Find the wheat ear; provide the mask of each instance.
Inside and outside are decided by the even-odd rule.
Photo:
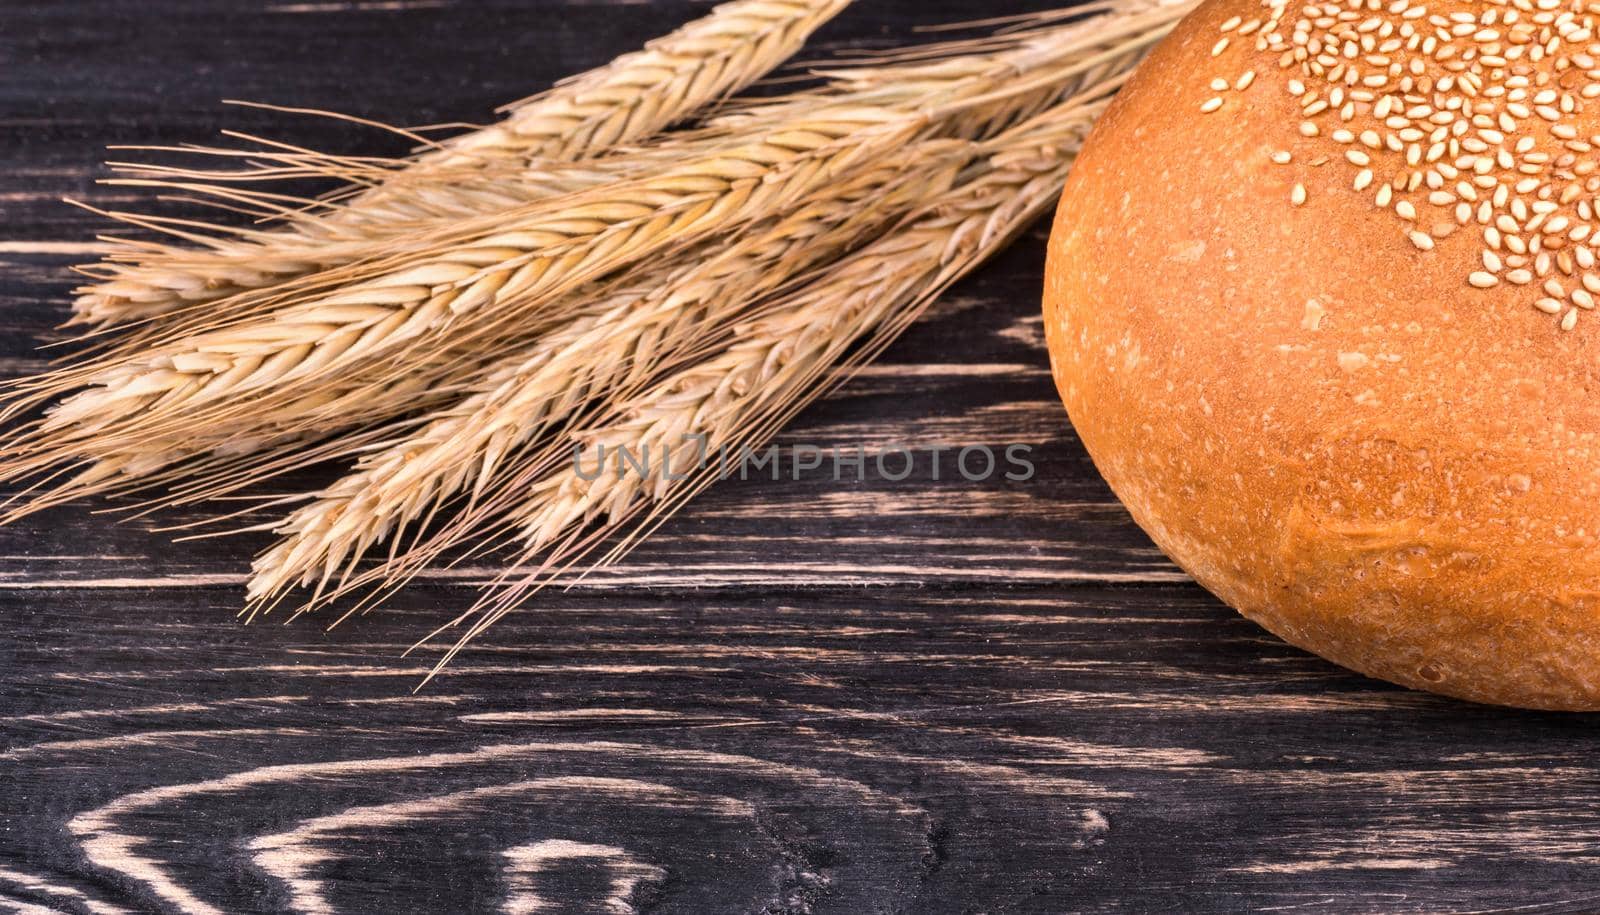
[[[564,81],[548,92],[508,106],[509,116],[500,124],[450,140],[443,151],[423,157],[428,163],[452,164],[509,158],[571,160],[648,137],[695,111],[748,85],[794,54],[815,30],[843,10],[850,0],[736,0],[715,8],[710,14],[602,68]]]
[[[316,501],[294,512],[279,530],[286,538],[258,559],[249,592],[252,600],[266,599],[291,584],[329,578],[373,544],[428,515],[448,499],[465,491],[480,496],[497,477],[504,462],[562,421],[592,405],[621,398],[653,376],[664,363],[686,359],[744,307],[861,241],[951,181],[972,148],[964,142],[933,140],[905,149],[849,180],[823,188],[799,210],[757,226],[726,247],[641,294],[628,297],[603,313],[574,321],[534,343],[525,353],[505,359],[471,394],[410,436],[362,460],[357,472],[335,483]]]
[[[501,216],[472,221],[432,245],[432,252],[404,259],[387,272],[256,321],[197,336],[89,378],[94,387],[63,402],[46,422],[46,430],[67,433],[80,424],[93,435],[112,435],[118,426],[146,431],[154,417],[179,411],[192,423],[195,409],[222,399],[251,395],[320,373],[344,371],[353,363],[435,335],[452,326],[510,321],[589,280],[670,246],[688,244],[792,205],[814,189],[906,142],[950,116],[1073,82],[1127,58],[1159,36],[1158,30],[1146,29],[1121,44],[1085,55],[1081,47],[1044,37],[999,58],[1004,72],[951,80],[933,108],[913,111],[840,103],[815,109],[812,119],[779,125],[757,140],[644,177]]]
[[[374,442],[398,434],[392,428],[377,436],[350,430],[357,425],[371,427],[413,412],[441,408],[466,394],[473,371],[482,367],[484,352],[471,350],[433,353],[403,375],[373,378],[353,377],[307,392],[265,416],[242,410],[235,419],[97,454],[77,472],[61,480],[48,479],[38,491],[29,490],[5,500],[10,509],[0,516],[5,524],[44,509],[94,494],[125,494],[169,485],[188,477],[187,490],[213,498],[294,468],[359,452]],[[337,447],[312,449],[311,444],[334,433],[344,433]],[[178,504],[194,498],[176,498],[170,490],[163,504]]]
[[[508,517],[522,534],[525,562],[554,544],[559,547],[540,569],[570,564],[600,541],[598,533],[580,541],[574,533],[596,518],[610,519],[601,534],[634,519],[641,530],[718,477],[719,466],[709,454],[761,442],[841,376],[835,368],[855,366],[875,355],[946,288],[1004,246],[1055,200],[1085,133],[1104,105],[1098,94],[1063,105],[1007,133],[965,181],[934,203],[923,217],[854,254],[738,329],[737,341],[721,353],[665,381],[619,408],[616,420],[587,429],[574,436],[591,454],[602,445],[656,455],[688,479],[604,471],[592,480],[566,462],[522,490],[514,484],[505,488],[507,501],[519,501]],[[456,622],[471,622],[440,664],[505,614],[546,579],[541,570],[493,593]]]
[[[620,293],[617,282],[603,281],[584,287],[533,321],[515,326],[506,338],[478,338],[412,353],[401,364],[377,363],[357,371],[322,377],[295,387],[289,397],[274,400],[270,410],[251,402],[240,402],[202,426],[188,425],[171,434],[125,441],[113,448],[106,441],[76,449],[77,457],[90,462],[74,476],[14,495],[3,504],[14,506],[0,520],[8,521],[72,499],[96,493],[124,493],[171,484],[186,476],[191,478],[180,488],[167,490],[169,503],[179,504],[225,494],[298,466],[362,454],[370,445],[419,423],[430,413],[481,389],[501,353],[522,351],[554,328],[607,312],[610,302],[637,301],[643,292]],[[667,278],[680,266],[705,257],[692,250],[672,257],[656,274]],[[415,415],[380,437],[351,431],[357,427],[396,422],[407,413]],[[343,437],[325,447],[310,449],[306,445],[339,432]],[[654,282],[648,270],[639,282]],[[300,457],[280,453],[291,447]]]
[[[265,238],[207,240],[207,250],[176,249],[158,258],[144,248],[126,256],[131,265],[104,264],[87,269],[101,278],[117,303],[108,310],[92,290],[79,304],[87,323],[102,323],[166,313],[173,305],[171,294],[128,279],[119,269],[145,274],[170,268],[170,274],[161,284],[190,299],[206,300],[227,291],[280,282],[308,271],[349,263],[390,235],[421,229],[445,219],[470,217],[491,206],[503,209],[559,193],[563,181],[568,187],[604,178],[602,159],[590,171],[522,178],[501,172],[491,181],[477,182],[472,175],[456,173],[450,180],[402,180],[408,172],[385,182],[367,196],[373,208],[399,210],[400,223],[390,213],[345,208],[326,218],[297,219],[309,243],[289,245],[278,233],[256,233]],[[999,81],[1017,77],[1019,56],[1029,41],[1045,44],[1054,58],[1087,57],[1098,47],[1115,47],[1154,33],[1159,23],[1176,21],[1185,7],[1138,2],[1092,4],[1092,11],[1108,6],[1115,10],[1083,24],[1039,30],[1037,38],[1027,31],[982,42],[930,46],[925,55],[958,55],[931,65],[860,66],[823,72],[833,81],[829,93],[855,97],[859,104],[914,106],[950,95],[952,88],[982,80]],[[807,107],[829,100],[804,93],[787,107],[766,102],[734,108],[734,113],[710,123],[725,132],[750,132],[749,121],[770,123],[780,117],[807,117]],[[1006,106],[974,106],[962,115],[953,115],[947,133],[976,139],[994,133],[1028,110],[1016,104]],[[1059,96],[1064,86],[1062,78],[1050,75],[1033,94],[1035,111]],[[1085,84],[1097,76],[1095,67],[1079,67],[1076,77]],[[982,55],[970,54],[973,45],[1005,50]],[[1100,61],[1102,70],[1121,66],[1112,54]],[[202,193],[208,185],[182,182],[183,189]],[[630,167],[639,154],[625,156],[620,167]],[[971,123],[955,124],[957,116]]]
[[[825,119],[775,128],[758,142],[673,167],[658,175],[572,196],[513,219],[496,217],[471,224],[395,269],[299,305],[283,307],[266,318],[195,336],[92,376],[93,387],[62,402],[46,420],[45,430],[104,438],[120,428],[141,436],[165,417],[193,423],[204,406],[249,395],[256,400],[316,375],[344,372],[362,360],[391,352],[464,322],[488,325],[513,321],[609,271],[791,206],[813,189],[910,140],[926,125],[922,116],[871,108],[842,108]]]
[[[471,218],[616,183],[649,160],[636,153],[630,157],[586,163],[542,165],[498,175],[489,181],[479,172],[460,182],[438,173],[423,181],[399,174],[361,204],[324,216],[288,209],[278,214],[288,228],[265,230],[233,228],[221,237],[184,233],[190,247],[136,245],[109,254],[104,262],[79,268],[96,282],[78,289],[69,325],[87,325],[99,328],[140,323],[175,314],[212,314],[215,301],[272,287],[293,279],[381,255],[390,243],[454,220]],[[215,191],[218,185],[203,183],[202,173],[180,177],[112,179],[108,184],[203,194]],[[138,214],[111,212],[109,217],[162,229],[162,221]],[[252,310],[231,302],[228,310],[244,315]],[[230,198],[248,198],[253,192],[229,191]]]
[[[134,264],[117,263],[101,269],[105,281],[81,289],[74,306],[77,323],[100,325],[139,320],[342,262],[334,254],[309,252],[327,239],[385,224],[396,206],[409,210],[409,201],[428,197],[434,212],[455,216],[488,213],[507,206],[504,182],[472,180],[462,172],[510,163],[519,168],[544,161],[573,161],[647,137],[759,78],[797,51],[811,33],[846,7],[851,0],[732,0],[690,24],[596,70],[569,79],[549,91],[514,105],[503,122],[451,139],[395,174],[406,178],[398,195],[382,184],[325,213],[302,216],[275,232],[253,233],[200,253],[191,249],[137,250]],[[510,206],[529,199],[527,186],[512,192]]]
[[[554,545],[534,576],[503,590],[468,613],[480,617],[458,648],[541,583],[540,575],[578,562],[609,534],[646,512],[633,531],[637,538],[717,476],[701,459],[720,447],[736,449],[765,439],[827,389],[836,363],[846,370],[873,357],[944,289],[999,248],[1055,198],[1081,138],[1125,75],[1111,77],[996,140],[959,186],[931,203],[922,218],[819,272],[813,283],[759,308],[757,317],[732,329],[733,343],[708,359],[610,407],[602,418],[570,436],[592,455],[600,445],[649,454],[677,471],[700,468],[687,482],[606,474],[592,481],[576,471],[571,445],[553,445],[523,462],[524,469],[427,539],[320,598],[326,599],[378,582],[385,591],[399,586],[446,549],[509,527],[523,542],[525,560]],[[580,538],[585,524],[602,515],[610,520],[599,529]],[[620,557],[631,537],[605,560]]]

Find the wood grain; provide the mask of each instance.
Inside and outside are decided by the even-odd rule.
[[[57,912],[628,911],[676,912],[1451,911],[1600,911],[1600,778],[1591,719],[1470,707],[1360,679],[1286,646],[1224,609],[1154,551],[1099,481],[1052,394],[1036,305],[1043,237],[1038,230],[948,299],[873,368],[795,423],[786,443],[1033,444],[1039,475],[1026,482],[911,479],[732,481],[716,486],[628,561],[511,617],[419,694],[410,694],[433,656],[405,649],[468,602],[490,566],[435,572],[382,610],[339,627],[237,623],[243,572],[260,538],[173,544],[155,525],[185,520],[181,513],[126,524],[75,506],[0,531],[0,910]],[[0,282],[0,372],[16,375],[42,364],[33,346],[64,313],[68,273],[105,224],[56,201],[65,194],[115,206],[126,193],[93,185],[106,144],[205,141],[224,124],[326,149],[395,153],[403,144],[350,126],[218,104],[225,96],[329,108],[403,124],[483,119],[494,106],[625,50],[705,9],[705,2],[294,2],[11,0],[0,9]],[[955,0],[866,0],[820,35],[819,48],[882,46],[975,9]],[[1005,0],[982,9],[996,15],[1051,5]]]

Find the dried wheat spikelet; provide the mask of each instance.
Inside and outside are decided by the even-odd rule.
[[[313,377],[347,371],[363,360],[436,338],[446,329],[471,321],[481,328],[514,321],[610,271],[674,246],[689,244],[789,206],[858,161],[904,144],[925,125],[921,117],[868,108],[838,110],[829,119],[773,129],[771,135],[727,153],[690,161],[651,178],[629,181],[565,198],[508,222],[498,217],[470,224],[392,270],[276,311],[265,318],[198,335],[94,375],[90,388],[58,404],[42,428],[67,440],[106,439],[122,434],[142,435],[166,421],[187,424],[208,418],[207,406],[225,409],[245,396],[256,402]]]
[[[427,164],[473,163],[503,158],[572,160],[650,136],[688,114],[751,83],[794,54],[816,29],[842,11],[850,0],[737,0],[715,8],[710,14],[598,70],[564,81],[551,91],[511,106],[504,123],[447,141],[444,151],[423,157]]]
[[[7,518],[89,493],[160,491],[139,508],[217,500],[264,478],[327,458],[355,465],[330,488],[256,499],[253,510],[288,508],[288,517],[243,522],[285,535],[254,563],[247,611],[263,612],[304,584],[315,589],[301,611],[368,588],[354,613],[454,550],[511,546],[518,561],[455,626],[465,633],[447,655],[579,561],[612,562],[718,475],[699,452],[762,443],[848,371],[873,357],[942,291],[997,250],[1054,198],[1087,128],[1142,57],[1195,4],[1105,0],[973,41],[928,46],[815,71],[822,84],[780,98],[727,103],[693,129],[655,137],[658,129],[764,71],[845,3],[740,0],[678,33],[668,62],[661,43],[517,108],[501,127],[438,145],[406,166],[272,145],[236,174],[156,169],[117,180],[207,199],[279,224],[215,237],[204,224],[113,214],[181,239],[184,245],[133,244],[100,268],[102,300],[79,302],[84,322],[136,324],[87,358],[13,385],[0,407],[8,418],[53,401],[44,417],[17,424],[0,440],[0,479],[25,484]],[[573,446],[622,448],[696,470],[686,478],[576,472]],[[235,185],[235,181],[337,175],[359,190],[324,205]],[[790,22],[790,31],[752,36],[751,23],[764,15]],[[543,135],[570,145],[531,155]],[[369,566],[362,557],[380,542],[388,551]]]
[[[133,324],[168,315],[209,314],[213,302],[272,287],[285,281],[381,255],[387,243],[454,220],[513,209],[535,201],[552,199],[613,183],[643,165],[636,155],[621,160],[535,166],[486,178],[482,171],[463,181],[442,173],[420,181],[401,172],[365,198],[361,206],[344,208],[325,216],[303,212],[309,202],[292,200],[261,216],[278,219],[288,228],[267,229],[231,228],[224,237],[184,233],[188,246],[125,245],[101,263],[79,268],[98,282],[79,288],[70,325],[112,326]],[[141,177],[110,179],[104,183],[126,187],[217,194],[219,185],[205,182],[206,172],[153,178],[143,166],[127,168]],[[168,232],[166,220],[128,212],[108,212],[109,218]],[[260,191],[235,191],[223,185],[231,200],[259,202]]]
[[[158,417],[182,413],[187,423],[206,417],[205,406],[248,395],[259,402],[264,392],[316,374],[343,371],[360,360],[422,341],[461,323],[483,326],[516,319],[589,280],[672,245],[688,244],[789,206],[819,186],[911,140],[945,117],[1012,100],[1026,101],[1030,93],[1101,71],[1107,63],[1127,59],[1153,39],[1146,38],[1084,56],[1075,48],[1040,39],[1004,56],[1005,74],[952,79],[936,107],[911,111],[842,102],[813,111],[811,120],[780,124],[756,140],[642,177],[501,216],[469,222],[437,239],[430,252],[409,258],[371,278],[357,280],[335,292],[285,307],[260,320],[197,336],[90,377],[91,388],[59,404],[43,428],[65,439],[112,436],[119,425],[147,427]]]
[[[228,175],[230,182],[204,181],[213,173],[126,165],[137,177],[110,182],[223,196],[230,204],[262,206],[261,216],[288,220],[289,230],[245,232],[234,230],[221,237],[183,235],[199,247],[137,248],[83,269],[102,281],[81,291],[76,322],[102,326],[153,317],[229,294],[270,285],[318,269],[349,263],[371,251],[365,245],[436,222],[507,209],[616,178],[637,156],[618,162],[599,161],[584,169],[541,163],[530,168],[498,159],[393,171],[382,166],[291,149],[250,153],[278,165],[253,172]],[[873,89],[873,104],[918,104],[941,93],[953,79],[1001,75],[1012,64],[995,58],[1000,51],[1015,51],[1030,35],[1020,32],[983,41],[924,46],[911,56],[915,63],[932,56],[939,62],[880,66],[862,65],[822,71],[837,91],[864,94]],[[372,186],[358,198],[360,205],[305,212],[317,202],[237,191],[231,182],[254,176],[288,178],[314,176],[336,177]],[[1049,41],[1081,48],[1115,41],[1145,26],[1140,17],[1170,15],[1159,6],[1112,3],[1089,4],[1071,11],[1074,17],[1112,9],[1124,22],[1120,30],[1099,19],[1075,28],[1053,28]],[[159,225],[152,217],[118,212],[112,216],[140,225]],[[950,133],[977,138],[985,133],[977,123]],[[764,102],[758,116],[771,120],[778,113]],[[466,142],[504,127],[467,135]],[[990,131],[1004,127],[1005,119],[987,125]],[[791,106],[790,117],[802,116],[800,106]],[[225,150],[201,150],[217,155],[237,155]],[[798,105],[814,104],[817,99],[801,97]],[[738,124],[732,116],[712,123]]]
[[[115,450],[103,443],[79,452],[88,465],[0,516],[0,521],[10,521],[42,509],[91,494],[123,494],[165,486],[166,504],[182,504],[239,490],[276,474],[322,461],[345,459],[424,421],[434,411],[481,391],[503,360],[501,352],[520,352],[554,328],[591,320],[615,308],[610,302],[637,301],[644,292],[617,293],[615,283],[601,282],[582,288],[538,321],[520,325],[504,339],[478,339],[417,352],[397,364],[379,363],[358,371],[318,378],[295,388],[292,397],[265,411],[245,401],[201,427],[187,426],[172,434],[128,441]],[[642,283],[660,282],[710,255],[698,249],[679,253],[637,279]],[[335,434],[342,436],[325,446],[312,445]],[[370,427],[378,423],[395,423],[376,433]]]
[[[681,481],[664,474],[602,473],[591,481],[568,462],[530,482],[526,490],[517,481],[503,488],[507,500],[515,503],[508,516],[523,541],[525,563],[554,544],[556,551],[537,571],[492,594],[457,622],[472,621],[440,663],[518,604],[528,591],[544,582],[543,571],[577,560],[599,538],[575,536],[590,522],[604,518],[610,531],[633,519],[644,529],[716,478],[720,468],[708,452],[760,443],[828,388],[836,367],[858,365],[874,356],[950,285],[999,250],[1054,202],[1085,134],[1105,104],[1103,91],[1058,107],[1006,133],[961,184],[931,202],[926,215],[840,261],[816,281],[788,295],[739,328],[728,348],[617,407],[614,420],[576,433],[573,438],[591,451],[605,445],[660,455],[671,466],[694,469]]]
[[[424,174],[420,182],[404,180],[405,173],[383,183],[365,198],[401,212],[338,227],[336,217],[309,220],[303,245],[281,240],[265,246],[257,240],[211,240],[206,251],[175,249],[152,257],[147,250],[128,255],[140,272],[171,270],[169,282],[206,298],[215,292],[214,278],[224,276],[240,288],[277,282],[312,270],[338,266],[381,251],[384,238],[486,211],[528,203],[583,183],[604,180],[608,168],[615,178],[635,166],[638,155],[600,160],[584,170],[541,168],[528,177],[515,172],[453,173],[448,181]],[[1086,11],[1112,5],[1116,12],[1085,23],[1021,32],[984,42],[927,46],[922,55],[947,58],[931,64],[862,66],[824,71],[832,97],[804,94],[781,105],[762,103],[711,122],[723,134],[742,135],[780,117],[805,118],[815,106],[852,96],[857,104],[916,106],[982,81],[1016,80],[1017,70],[1040,66],[1029,62],[1029,44],[1044,48],[1046,60],[1092,59],[1092,51],[1108,47],[1115,53],[1100,55],[1098,66],[1078,66],[1074,71],[1080,83],[1122,66],[1119,54],[1179,17],[1175,8],[1144,3],[1090,5]],[[1005,105],[973,106],[949,117],[946,134],[976,138],[994,133],[1028,111],[1026,94]],[[111,273],[107,278],[127,315],[164,313],[172,305],[161,293],[150,302],[137,287]],[[1069,88],[1062,75],[1043,75],[1030,103],[1035,111]],[[334,217],[363,216],[365,209],[338,211]],[[87,299],[84,307],[103,316],[101,306]],[[180,181],[182,188],[199,191],[206,186]],[[282,233],[256,233],[270,241]],[[988,53],[974,54],[974,45]]]
[[[395,549],[378,568],[322,590],[333,568],[297,569],[302,578],[318,574],[318,591],[298,612],[370,584],[380,585],[380,594],[403,583],[446,549],[510,526],[523,541],[525,561],[554,546],[541,571],[564,567],[582,559],[601,538],[644,513],[636,532],[666,517],[672,509],[715,478],[712,469],[687,482],[603,476],[592,482],[573,470],[571,441],[659,454],[666,445],[672,467],[693,466],[685,452],[759,442],[827,389],[832,365],[864,362],[896,336],[943,288],[973,268],[1053,200],[1083,134],[1127,73],[1107,79],[995,140],[964,176],[963,186],[927,201],[924,218],[833,264],[813,281],[762,306],[748,322],[738,324],[707,359],[609,405],[603,418],[521,462],[521,470],[446,527],[408,550]],[[284,573],[306,558],[293,552],[332,534],[335,550],[353,548],[337,540],[351,531],[322,529],[310,540],[292,536],[259,558],[252,590],[257,606],[288,585]],[[489,616],[496,618],[538,580],[536,576],[501,593]],[[598,518],[608,519],[599,530],[585,534],[585,525]],[[852,353],[850,347],[865,337],[867,342]]]
[[[732,0],[696,21],[598,69],[565,81],[549,91],[511,106],[503,122],[449,140],[396,174],[406,178],[398,193],[382,183],[323,214],[307,214],[280,229],[217,243],[217,257],[209,260],[179,248],[167,256],[143,256],[133,265],[114,264],[104,271],[105,280],[80,290],[75,309],[77,322],[99,325],[135,320],[338,263],[302,250],[298,259],[273,249],[279,245],[305,249],[331,238],[389,221],[393,208],[409,209],[417,198],[433,198],[437,210],[457,216],[502,210],[508,201],[492,182],[463,181],[462,171],[511,162],[521,166],[547,161],[573,161],[644,138],[760,78],[796,51],[815,30],[845,8],[850,0]],[[526,202],[526,188],[509,203]],[[251,257],[262,257],[261,264],[242,264]]]
[[[798,211],[757,226],[720,251],[651,288],[626,296],[600,314],[575,320],[535,342],[523,356],[507,359],[459,403],[443,410],[417,433],[361,460],[356,473],[337,482],[317,501],[296,511],[278,531],[291,536],[257,560],[249,594],[253,601],[273,596],[287,585],[331,578],[345,564],[404,525],[425,517],[449,498],[463,492],[482,495],[510,459],[529,442],[590,405],[616,399],[642,384],[664,363],[689,358],[700,344],[752,302],[857,243],[948,183],[971,152],[969,143],[933,140],[903,150],[852,179],[822,189]]]

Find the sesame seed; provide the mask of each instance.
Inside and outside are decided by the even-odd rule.
[[[1498,279],[1492,274],[1482,271],[1475,271],[1469,275],[1468,281],[1472,286],[1483,289],[1490,288],[1498,284]]]
[[[1296,183],[1293,187],[1290,194],[1291,203],[1295,206],[1301,206],[1307,201],[1307,192],[1303,184]]]

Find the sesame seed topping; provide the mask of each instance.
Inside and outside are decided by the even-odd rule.
[[[1211,94],[1199,107],[1207,113],[1221,109],[1226,91],[1244,91],[1274,65],[1281,71],[1302,149],[1270,152],[1270,162],[1304,169],[1348,162],[1350,186],[1394,220],[1413,248],[1431,257],[1438,240],[1469,227],[1482,269],[1465,272],[1471,288],[1527,287],[1534,307],[1568,330],[1600,300],[1600,157],[1600,133],[1591,133],[1585,106],[1600,94],[1600,0],[1480,0],[1471,4],[1390,0],[1330,0],[1294,6],[1287,0],[1260,0],[1261,16],[1224,21],[1210,54],[1238,64],[1232,75],[1207,78]],[[1304,206],[1308,197],[1304,183],[1294,183],[1289,196],[1292,206]]]

